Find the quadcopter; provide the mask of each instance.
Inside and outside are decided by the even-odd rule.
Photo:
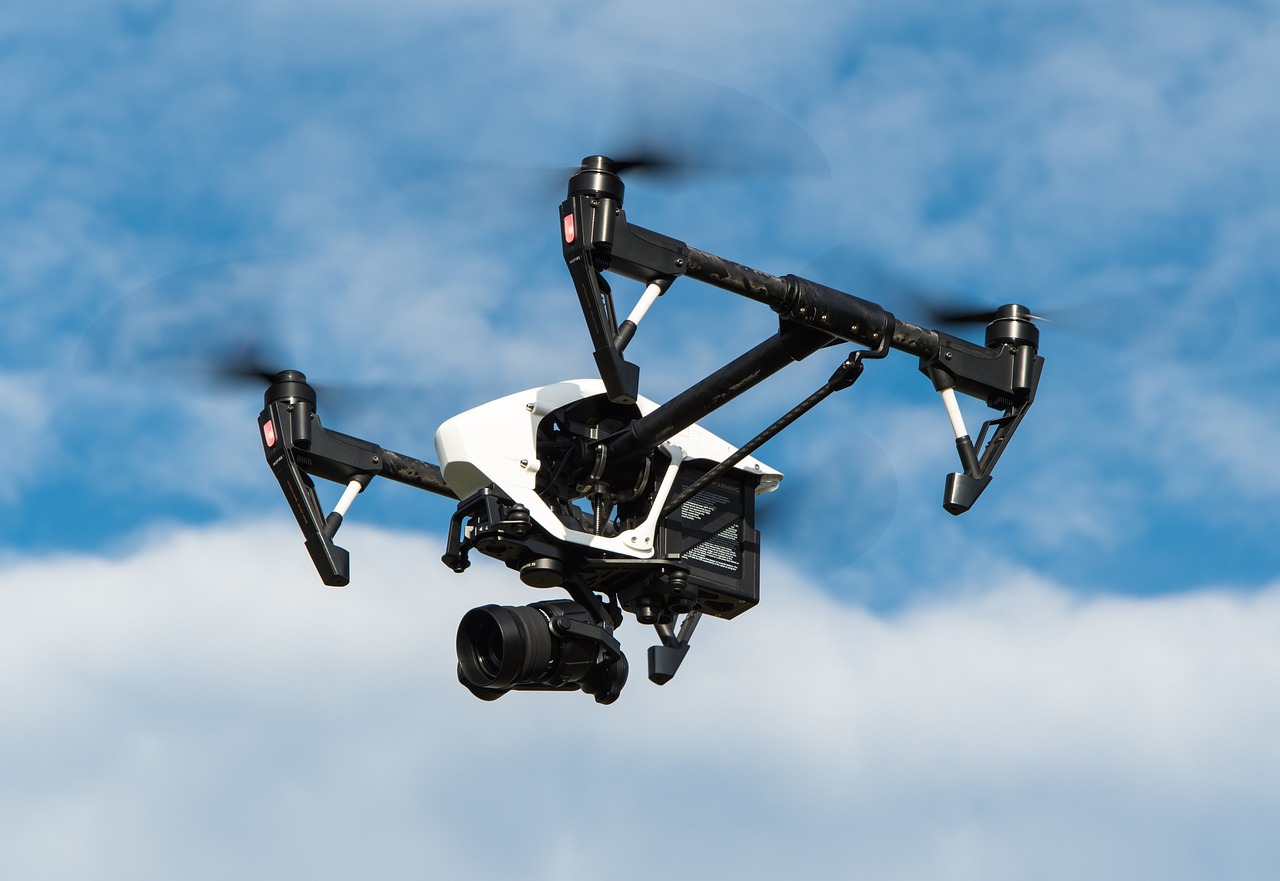
[[[568,593],[522,606],[481,605],[463,616],[457,632],[458,679],[475,697],[491,701],[513,690],[582,691],[604,705],[616,701],[627,679],[628,662],[614,633],[627,613],[656,630],[659,642],[648,650],[648,679],[661,686],[676,674],[702,615],[732,619],[758,604],[760,535],[755,526],[755,495],[775,490],[783,477],[751,454],[827,396],[854,385],[867,363],[897,350],[918,357],[920,370],[940,394],[952,427],[961,468],[944,479],[943,506],[952,515],[968,511],[990,482],[995,465],[1032,404],[1043,366],[1035,318],[1024,305],[1004,305],[990,315],[982,345],[899,320],[880,305],[794,275],[778,277],[727,260],[629,222],[623,208],[625,161],[589,155],[571,177],[559,211],[561,244],[591,340],[598,377],[560,382],[508,395],[451,417],[434,434],[438,466],[326,428],[319,419],[317,392],[300,371],[286,370],[272,376],[258,423],[265,456],[300,526],[311,559],[325,585],[340,587],[350,583],[350,554],[333,541],[354,500],[378,476],[456,500],[442,561],[457,574],[469,568],[472,552],[500,560],[527,586]],[[645,315],[669,286],[689,278],[769,306],[778,316],[777,332],[662,405],[639,395],[639,369],[625,354]],[[743,446],[736,447],[699,426],[699,421],[773,374],[825,348],[844,344],[858,345],[822,387]],[[605,272],[644,284],[643,294],[621,322]],[[984,422],[975,440],[965,426],[956,394],[977,398],[998,414]],[[334,509],[325,515],[313,477],[345,487]]]

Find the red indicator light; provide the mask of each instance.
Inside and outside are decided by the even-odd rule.
[[[262,428],[264,440],[268,448],[273,448],[277,442],[277,435],[273,420],[269,420],[264,423]]]
[[[564,216],[563,221],[564,239],[567,244],[571,244],[574,242],[576,233],[574,220],[574,216],[571,212]]]

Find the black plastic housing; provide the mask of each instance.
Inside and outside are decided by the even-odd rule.
[[[732,618],[755,606],[759,600],[759,533],[755,528],[755,491],[759,483],[759,477],[737,469],[733,469],[699,491],[665,518],[658,534],[658,558],[678,557],[680,565],[688,570],[688,584],[696,589],[696,610],[721,618]],[[708,472],[717,463],[707,460],[691,460],[682,462],[673,492],[678,493]]]

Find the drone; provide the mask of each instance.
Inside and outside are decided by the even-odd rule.
[[[727,260],[629,222],[623,209],[625,161],[593,154],[571,175],[559,213],[562,252],[585,319],[599,376],[531,388],[481,405],[446,420],[435,433],[436,465],[327,428],[320,421],[316,390],[299,370],[284,370],[272,376],[258,422],[264,453],[304,536],[306,549],[324,584],[338,588],[350,583],[350,553],[333,541],[357,496],[378,476],[456,500],[441,561],[456,574],[466,572],[474,552],[503,562],[527,587],[568,593],[522,606],[484,605],[465,613],[457,632],[458,680],[478,698],[492,701],[511,691],[582,691],[603,705],[616,701],[628,677],[628,662],[614,633],[627,613],[656,630],[658,643],[648,649],[648,678],[660,686],[676,675],[702,615],[731,619],[758,605],[760,534],[755,527],[755,496],[777,489],[783,477],[751,454],[832,393],[853,386],[868,363],[895,350],[913,355],[943,401],[954,435],[961,468],[944,479],[943,509],[956,516],[969,510],[991,481],[994,467],[1034,400],[1043,365],[1035,317],[1024,305],[1002,305],[989,316],[983,345],[899,320],[880,305],[794,275],[779,277]],[[766,305],[778,314],[778,332],[661,405],[639,395],[639,369],[625,354],[649,308],[680,279],[692,279]],[[701,428],[699,421],[778,371],[829,346],[858,345],[819,389],[740,448]],[[630,314],[620,322],[606,272],[645,285]],[[973,439],[966,427],[956,395],[978,398],[995,412]],[[334,509],[326,515],[316,493],[316,477],[345,487]]]

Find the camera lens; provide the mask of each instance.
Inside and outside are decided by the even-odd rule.
[[[457,654],[464,676],[473,684],[487,688],[508,688],[535,677],[556,659],[547,615],[532,606],[518,607],[488,605],[471,610],[462,618],[457,635]]]

